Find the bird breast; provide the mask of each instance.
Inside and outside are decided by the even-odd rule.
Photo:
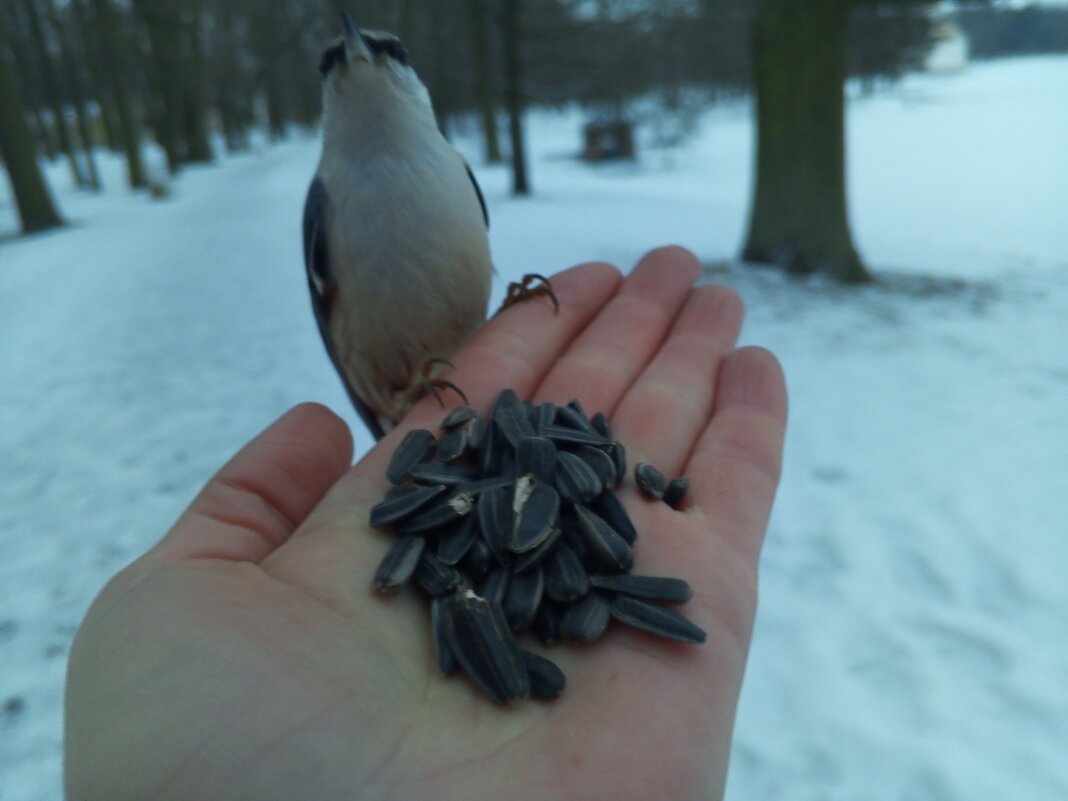
[[[486,228],[476,193],[460,156],[444,140],[405,147],[398,143],[366,153],[349,153],[342,163],[322,164],[319,171],[331,200],[327,215],[328,247],[337,290],[331,305],[330,328],[340,365],[358,395],[380,416],[395,421],[406,413],[419,372],[428,359],[449,359],[486,317],[492,271]]]

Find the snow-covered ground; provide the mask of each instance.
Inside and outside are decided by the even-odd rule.
[[[645,151],[639,165],[589,168],[567,158],[579,145],[576,115],[537,115],[531,122],[536,197],[510,200],[505,170],[475,166],[491,207],[493,249],[503,280],[598,257],[627,266],[652,245],[675,241],[693,248],[709,266],[709,276],[738,288],[750,309],[743,340],[775,349],[785,365],[792,399],[786,468],[765,552],[756,635],[738,718],[727,799],[911,801],[1055,801],[1068,795],[1068,398],[1068,57],[979,64],[958,75],[912,76],[889,93],[851,99],[848,118],[851,212],[859,248],[872,266],[892,277],[884,287],[848,290],[733,265],[744,231],[752,145],[751,109],[743,104],[711,110],[695,140],[675,151]],[[319,145],[310,137],[184,173],[167,202],[152,202],[121,189],[121,163],[103,160],[109,188],[101,197],[74,192],[62,164],[49,172],[70,228],[19,240],[9,197],[0,195],[0,801],[53,801],[60,798],[62,684],[70,637],[92,598],[109,576],[157,539],[213,470],[264,424],[300,400],[324,401],[357,425],[314,331],[302,273],[298,219]]]

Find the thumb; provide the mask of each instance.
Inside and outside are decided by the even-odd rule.
[[[323,406],[308,403],[293,408],[250,442],[210,480],[175,525],[151,551],[148,556],[168,560],[208,558],[258,563],[282,544],[318,503],[326,492],[350,468],[353,450],[352,437],[345,422]]]

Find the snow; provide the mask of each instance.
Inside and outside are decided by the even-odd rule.
[[[645,150],[639,165],[589,168],[567,158],[579,146],[576,114],[536,114],[530,122],[535,197],[511,200],[505,170],[475,166],[490,205],[494,254],[503,282],[528,271],[547,272],[594,257],[627,266],[652,245],[676,241],[698,252],[713,279],[737,288],[750,310],[742,339],[773,348],[785,365],[792,400],[786,464],[762,564],[760,610],[738,717],[727,798],[979,801],[1066,799],[1068,568],[1068,345],[1062,329],[1068,312],[1068,57],[989,62],[953,75],[913,75],[888,93],[865,97],[851,90],[848,118],[851,216],[860,251],[886,279],[882,285],[852,291],[734,264],[746,223],[752,143],[749,105],[718,106],[704,117],[699,136],[676,151]],[[302,273],[298,223],[304,191],[318,155],[315,138],[306,137],[183,173],[166,201],[155,202],[121,189],[122,163],[102,157],[108,190],[99,197],[75,191],[62,163],[48,173],[70,228],[19,240],[10,197],[0,194],[0,486],[0,801],[49,801],[61,796],[62,676],[71,636],[91,600],[110,576],[158,538],[215,468],[274,417],[303,399],[325,402],[357,425],[314,331]]]

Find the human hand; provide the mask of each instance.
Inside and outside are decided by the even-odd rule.
[[[567,674],[568,686],[560,700],[495,707],[463,677],[444,678],[436,671],[425,602],[409,589],[384,602],[371,590],[371,578],[391,538],[367,527],[369,509],[385,492],[385,466],[402,435],[413,427],[434,428],[444,413],[432,399],[419,402],[404,422],[350,470],[351,438],[343,422],[318,405],[298,406],[256,438],[216,475],[162,541],[112,580],[93,604],[71,650],[66,703],[66,784],[70,801],[369,799],[710,799],[722,794],[734,715],[755,612],[757,562],[778,477],[786,407],[781,369],[766,350],[734,348],[743,310],[729,289],[692,286],[699,270],[695,258],[676,248],[648,255],[626,280],[606,265],[585,265],[552,278],[562,308],[556,316],[547,302],[523,303],[488,322],[456,358],[453,379],[482,413],[506,385],[537,401],[579,399],[587,410],[605,412],[632,465],[642,460],[693,481],[683,511],[640,499],[629,480],[621,495],[639,530],[635,573],[684,577],[696,592],[685,613],[709,633],[706,645],[686,646],[613,625],[595,646],[557,646],[549,654]]]

